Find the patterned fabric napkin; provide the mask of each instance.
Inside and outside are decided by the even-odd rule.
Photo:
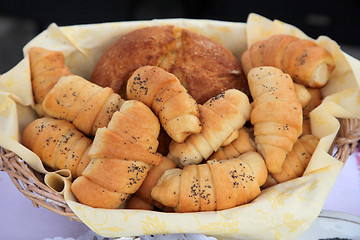
[[[83,25],[64,27],[59,27],[53,24],[24,47],[24,60],[0,78],[0,145],[18,154],[35,170],[46,174],[45,182],[49,185],[61,181],[65,184],[62,192],[70,208],[91,230],[104,237],[120,237],[165,234],[182,234],[186,233],[203,234],[221,239],[243,238],[248,239],[294,239],[305,231],[317,217],[343,165],[327,153],[336,135],[340,125],[335,117],[360,117],[359,85],[360,69],[360,62],[343,53],[335,42],[326,37],[317,38],[316,42],[332,53],[336,62],[336,69],[323,93],[326,97],[321,105],[311,113],[312,128],[315,135],[321,139],[317,148],[303,177],[271,187],[263,191],[258,198],[249,204],[217,212],[191,213],[182,214],[118,209],[110,210],[92,208],[79,203],[70,191],[71,176],[63,177],[67,173],[48,172],[43,166],[39,158],[19,143],[19,136],[23,127],[36,117],[31,108],[33,101],[31,91],[29,63],[27,52],[31,46],[41,46],[45,48],[64,51],[68,66],[72,72],[88,78],[97,60],[103,51],[121,35],[140,27],[161,24],[171,24],[201,33],[221,43],[238,58],[248,45],[276,33],[286,33],[307,38],[299,29],[279,21],[272,21],[255,14],[250,14],[247,24],[205,20],[171,19]]]

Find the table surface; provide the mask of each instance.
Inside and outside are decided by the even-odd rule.
[[[77,239],[80,236],[84,236],[90,231],[88,227],[83,224],[76,221],[71,221],[67,218],[52,212],[42,207],[38,208],[34,207],[31,201],[22,194],[18,190],[5,172],[0,172],[0,210],[1,214],[0,223],[0,239],[5,239],[10,240],[14,239],[19,240],[25,239],[27,240],[52,239],[56,237],[69,238]],[[323,210],[331,210],[355,215],[360,217],[360,147],[356,152],[349,157],[326,201]]]

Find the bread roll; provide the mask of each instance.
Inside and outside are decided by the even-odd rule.
[[[282,167],[282,172],[278,173],[269,174],[266,182],[263,187],[266,188],[282,182],[288,181],[302,176],[307,167],[310,160],[318,144],[319,140],[318,138],[312,135],[302,135],[297,141],[294,145],[292,151],[288,153],[286,157]]]
[[[153,198],[166,206],[175,208],[175,212],[189,212],[208,211],[223,210],[244,204],[250,202],[260,194],[260,187],[265,181],[267,177],[267,170],[263,159],[257,152],[248,152],[236,158],[222,161],[211,160],[204,164],[185,166],[182,170],[177,168],[167,170],[159,180],[157,184],[153,189],[151,194]]]
[[[199,118],[199,111],[195,100],[187,93],[186,89],[182,86],[177,78],[172,74],[167,72],[161,68],[150,66],[144,66],[137,69],[127,82],[127,99],[136,99],[146,104],[158,117],[163,128],[171,138],[178,142],[183,142],[189,135],[201,132],[201,126]]]
[[[256,149],[255,142],[250,138],[249,134],[245,128],[246,127],[243,127],[238,130],[238,137],[229,144],[221,147],[208,158],[208,160],[214,159],[219,160],[230,159],[235,158],[246,152],[251,151],[256,151]]]
[[[123,103],[119,110],[113,114],[112,118],[107,127],[99,128],[96,133],[93,143],[88,154],[90,161],[84,170],[81,176],[75,180],[71,186],[71,190],[80,202],[93,207],[106,208],[118,208],[133,194],[139,189],[153,165],[158,165],[162,162],[162,157],[156,154],[158,144],[157,139],[159,132],[160,125],[157,118],[147,106],[138,101],[132,100],[128,100]]]
[[[284,72],[290,75],[295,82],[303,84],[307,87],[320,88],[326,84],[335,66],[333,58],[329,52],[312,41],[308,40],[300,39],[296,37],[284,34],[270,36],[268,39],[254,43],[248,50],[243,53],[241,61],[246,76],[252,68],[264,66],[272,66],[280,69]]]
[[[31,47],[28,53],[30,66],[32,89],[34,97],[35,108],[40,115],[44,114],[42,110],[41,105],[46,95],[58,81],[61,77],[66,76],[71,74],[69,69],[65,66],[65,57],[61,51],[54,51],[39,47]]]
[[[224,141],[235,131],[236,131],[244,125],[247,120],[249,120],[251,108],[248,97],[240,91],[235,89],[229,89],[215,97],[211,98],[203,105],[199,105],[200,114],[200,118],[202,126],[202,130],[200,133],[191,135],[184,143],[178,143],[174,141],[170,143],[168,157],[180,166],[185,166],[191,164],[199,164],[203,159],[207,159],[213,152],[218,150]]]
[[[166,157],[162,156],[162,160],[160,164],[151,168],[141,186],[135,193],[128,201],[125,208],[132,209],[142,209],[147,210],[151,209],[151,210],[155,208],[155,204],[157,207],[164,208],[160,204],[156,204],[151,196],[151,192],[153,188],[157,183],[160,178],[165,171],[176,167],[176,164]]]
[[[88,150],[90,148],[92,141],[86,137],[79,131],[78,131],[74,125],[64,120],[60,120],[46,117],[37,119],[30,123],[24,130],[22,134],[22,144],[36,154],[46,166],[56,170],[61,169],[69,169],[74,178],[78,177],[82,172],[81,163],[82,159],[86,159]]]
[[[302,132],[302,108],[296,96],[294,88],[294,84],[291,78],[288,74],[284,74],[281,70],[273,67],[260,67],[251,69],[248,75],[249,85],[252,96],[254,100],[253,105],[253,109],[250,116],[251,122],[254,126],[254,132],[257,149],[265,159],[269,172],[274,173],[281,172],[282,166],[286,156],[292,149],[295,142]]]
[[[88,178],[81,176],[74,181],[71,186],[71,189],[74,193],[79,201],[80,202],[89,206],[96,208],[102,208],[113,209],[118,208],[129,198],[129,194],[125,193],[112,191],[105,188],[93,182]]]
[[[93,143],[87,138],[72,124],[65,120],[46,118],[37,119],[26,127],[23,133],[23,144],[39,156],[45,165],[54,169],[69,169],[75,178],[71,186],[71,190],[80,202],[93,207],[106,208],[116,208],[123,204],[130,196],[138,190],[152,166],[160,164],[162,160],[161,156],[155,154],[158,146],[157,138],[159,133],[160,125],[156,117],[149,108],[139,101],[130,100],[125,102],[119,111],[115,112],[107,127],[99,128],[96,133]]]
[[[311,134],[312,134],[311,128],[310,115],[311,111],[315,109],[317,107],[322,103],[322,95],[320,89],[313,88],[309,88],[307,89],[310,94],[311,97],[309,102],[303,109],[303,130],[302,135]]]
[[[295,91],[297,98],[303,109],[308,103],[309,103],[311,99],[311,95],[310,93],[304,85],[300,84],[294,83]]]
[[[126,204],[126,208],[129,209],[146,210],[154,210],[154,205],[135,195],[133,195],[127,200]]]
[[[111,88],[104,88],[92,83],[81,77],[76,75],[69,75],[61,78],[53,88],[48,93],[43,101],[42,106],[44,112],[50,116],[61,119],[67,120],[73,123],[80,131],[89,136],[93,136],[98,128],[106,126],[109,122],[113,113],[118,110],[123,102],[124,102],[118,94],[115,94]]]

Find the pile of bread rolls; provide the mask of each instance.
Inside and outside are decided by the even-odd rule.
[[[38,47],[30,48],[29,55],[35,107],[40,117],[26,127],[22,135],[22,143],[40,157],[44,165],[52,169],[68,169],[74,178],[71,189],[79,202],[97,208],[125,208],[182,212],[214,211],[226,209],[249,203],[259,195],[262,189],[302,176],[320,139],[311,134],[309,113],[322,102],[320,89],[326,84],[335,66],[331,55],[311,40],[304,40],[288,35],[276,35],[252,45],[243,54],[239,61],[220,44],[206,37],[188,30],[168,25],[141,28],[123,36],[105,51],[95,67],[91,79],[87,80],[71,73],[67,67],[63,53]]]

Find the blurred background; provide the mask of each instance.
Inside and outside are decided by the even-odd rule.
[[[269,1],[265,0],[252,1],[230,0],[153,0],[149,1],[143,0],[102,0],[98,1],[88,0],[64,0],[60,1],[38,0],[0,0],[0,74],[6,72],[22,59],[22,49],[24,45],[53,22],[60,26],[79,24],[136,20],[147,20],[157,18],[179,18],[210,19],[241,22],[245,22],[249,13],[257,13],[272,20],[277,19],[296,26],[311,37],[316,38],[320,35],[327,35],[338,43],[344,51],[360,60],[360,31],[358,31],[360,22],[358,0],[318,0],[304,0],[300,1],[280,0]]]

